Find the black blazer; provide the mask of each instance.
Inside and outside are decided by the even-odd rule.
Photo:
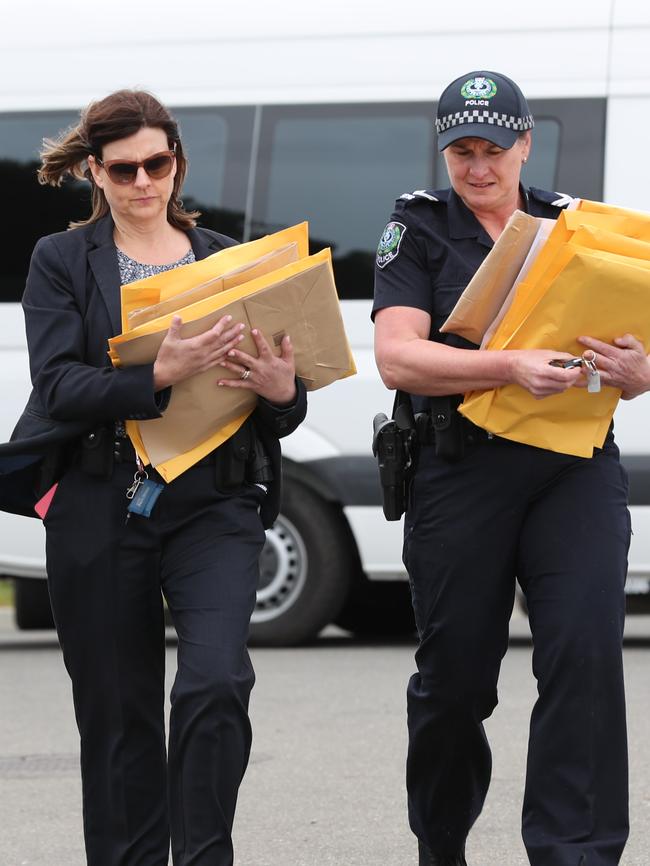
[[[59,446],[79,438],[83,433],[103,423],[121,419],[143,420],[160,417],[168,401],[168,393],[153,391],[153,364],[115,369],[107,355],[107,339],[121,332],[120,277],[113,235],[113,220],[108,216],[91,225],[44,237],[37,243],[32,257],[23,300],[33,390],[8,444],[0,445],[0,510],[35,516],[33,506],[40,492],[37,480],[42,464]],[[270,526],[279,512],[281,459],[279,439],[294,431],[306,415],[306,391],[297,378],[297,399],[291,407],[280,409],[260,398],[252,417],[257,432],[271,458],[276,481],[272,483],[262,509],[263,525]],[[200,259],[236,243],[233,239],[206,229],[197,228],[187,231],[196,259]]]

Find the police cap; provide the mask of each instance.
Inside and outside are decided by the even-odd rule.
[[[535,123],[525,98],[517,84],[503,74],[484,70],[468,72],[449,84],[442,93],[438,105],[436,123],[439,151],[443,150],[453,142],[464,137],[482,138],[492,142],[500,147],[510,149],[522,132],[532,128]]]

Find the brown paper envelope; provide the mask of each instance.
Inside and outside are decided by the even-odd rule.
[[[169,404],[162,417],[138,423],[140,435],[150,460],[155,466],[190,450],[208,438],[218,429],[255,405],[257,398],[252,391],[219,387],[217,383],[219,379],[237,378],[237,374],[220,367],[216,367],[173,385]],[[136,338],[118,347],[122,364],[150,363],[165,335],[165,331]],[[218,321],[224,313],[221,308],[198,320],[184,324],[180,332],[184,338],[202,333]],[[242,300],[228,305],[229,312],[240,321],[246,322],[246,313]],[[240,345],[243,351],[256,355],[256,347],[248,331],[247,335]]]
[[[525,281],[530,270],[553,230],[555,223],[554,219],[538,218],[538,229],[530,247],[529,251],[519,272],[499,311],[484,333],[480,347],[485,348],[489,345],[501,322],[509,311],[516,296],[518,286]]]
[[[299,259],[308,257],[308,224],[305,222],[253,241],[224,248],[205,258],[177,268],[157,274],[121,287],[122,331],[130,331],[128,315],[131,311],[169,300],[176,295],[244,266],[252,261],[257,261],[261,256],[295,242],[298,248]]]
[[[514,211],[504,230],[466,288],[449,316],[439,330],[444,333],[449,332],[457,334],[479,345],[488,327],[498,315],[524,263],[539,227],[538,219],[520,211]]]
[[[240,347],[245,352],[256,356],[256,347],[250,335],[250,328],[260,329],[277,355],[281,352],[280,342],[286,332],[291,336],[297,373],[310,391],[356,372],[344,329],[333,278],[331,264],[328,260],[262,289],[253,296],[234,301],[182,326],[181,335],[185,338],[204,332],[226,314],[232,315],[234,320],[246,323],[248,327]],[[254,405],[256,397],[248,390],[220,388],[216,385],[218,379],[237,376],[222,368],[217,368],[174,385],[169,405],[162,418],[137,423],[141,437],[152,464],[156,465],[188,451],[206,439],[222,426]],[[132,338],[114,347],[122,367],[152,362],[167,331],[162,331]]]
[[[225,290],[238,286],[299,260],[298,244],[293,242],[269,253],[250,263],[228,272],[223,277]]]
[[[242,284],[298,260],[298,245],[294,242],[267,254],[252,262],[239,267],[219,277],[212,279],[161,302],[128,313],[129,330],[133,329],[139,325],[169,313],[175,312],[195,302]]]
[[[279,346],[284,334],[289,334],[292,342],[297,372],[308,390],[317,390],[355,371],[345,333],[330,265],[321,264],[310,270],[255,296],[244,301],[248,319],[252,327],[259,328],[273,345]]]
[[[190,450],[210,437],[214,432],[255,405],[258,397],[251,391],[217,386],[218,379],[232,378],[233,374],[220,368],[206,371],[174,386],[168,406],[162,418],[139,422],[139,431],[151,463],[155,466]]]
[[[224,290],[223,278],[217,277],[183,292],[169,299],[128,313],[128,326],[131,331],[139,325],[159,317],[165,314],[174,312],[194,302],[211,296]]]

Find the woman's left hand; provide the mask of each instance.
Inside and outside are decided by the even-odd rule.
[[[257,358],[235,348],[228,352],[228,360],[221,362],[221,366],[239,374],[239,378],[218,380],[218,386],[251,390],[270,402],[280,405],[290,405],[296,398],[295,367],[292,344],[288,335],[284,336],[281,343],[281,355],[278,357],[274,355],[262,333],[254,328],[251,332],[258,351]]]
[[[615,339],[612,345],[590,337],[578,337],[579,342],[596,353],[595,362],[599,372],[602,384],[620,389],[622,393],[622,399],[628,400],[650,390],[650,358],[646,354],[643,344],[631,334],[627,334],[622,337]]]

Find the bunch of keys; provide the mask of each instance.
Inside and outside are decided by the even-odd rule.
[[[142,462],[138,456],[136,456],[137,469],[134,475],[133,482],[126,492],[126,497],[129,502],[126,519],[127,521],[132,513],[148,518],[149,517],[158,498],[165,485],[150,480]]]
[[[548,363],[552,366],[560,367],[565,369],[584,366],[586,367],[588,377],[587,384],[587,391],[590,393],[599,393],[601,389],[600,375],[596,365],[596,354],[591,350],[586,350],[581,357],[575,357],[567,360],[563,359],[553,359]]]

